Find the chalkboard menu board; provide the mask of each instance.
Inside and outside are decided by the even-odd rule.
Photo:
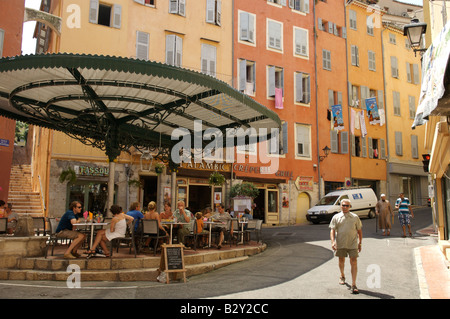
[[[184,256],[183,251],[185,245],[180,244],[176,245],[162,245],[162,249],[160,269],[167,273],[166,278],[166,282],[169,283],[170,273],[173,272],[183,272],[184,281],[186,284],[186,278],[185,273],[186,271],[184,265]]]

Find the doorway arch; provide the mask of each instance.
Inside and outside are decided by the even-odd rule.
[[[310,197],[308,193],[303,192],[298,195],[297,199],[296,220],[296,224],[304,224],[308,222],[306,218],[306,215],[307,211],[310,207]]]

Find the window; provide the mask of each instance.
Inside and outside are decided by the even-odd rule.
[[[296,124],[296,156],[304,158],[311,158],[311,154],[310,125]]]
[[[136,38],[136,57],[137,59],[148,60],[149,44],[149,33],[143,32],[141,31],[137,31]]]
[[[238,60],[239,74],[239,90],[244,93],[248,95],[254,95],[256,88],[256,71],[255,62],[243,59]]]
[[[349,10],[349,23],[350,29],[357,30],[357,16],[355,11],[353,10]]]
[[[268,48],[269,48],[282,51],[283,49],[283,25],[279,22],[271,20],[268,20],[267,27],[267,42]]]
[[[202,44],[201,53],[201,69],[203,73],[208,74],[215,77],[216,76],[217,54],[217,48],[214,46],[206,44]]]
[[[373,36],[374,34],[374,22],[373,24],[374,17],[372,16],[368,16],[366,21],[367,27],[366,25],[367,33],[367,34]]]
[[[90,0],[89,21],[90,23],[102,25],[121,29],[121,17],[122,9],[121,5],[115,4],[111,5],[100,3],[99,4],[99,0]]]
[[[172,65],[174,66],[181,67],[182,65],[182,57],[183,39],[176,35],[170,34],[166,36],[166,64]]]
[[[352,135],[352,156],[359,157],[367,157],[367,152],[366,139],[365,137]]]
[[[391,63],[391,76],[395,78],[398,78],[399,74],[398,69],[398,62],[397,57],[393,56],[390,57]]]
[[[369,70],[372,71],[376,71],[376,67],[375,52],[371,51],[368,51],[368,58]]]
[[[396,45],[396,35],[391,33],[389,33],[389,43]]]
[[[268,0],[269,3],[273,3],[275,4],[282,5],[283,1],[284,1],[284,5],[286,5],[286,0],[272,0]]]
[[[309,0],[288,0],[289,2],[289,6],[291,9],[305,13],[309,13]]]
[[[283,95],[284,97],[284,72],[283,68],[281,68],[273,66],[268,66],[268,96],[270,97],[274,97],[276,89],[281,89]]]
[[[402,132],[397,132],[399,131],[395,132],[395,147],[396,155],[401,156],[403,155],[402,138]]]
[[[415,159],[419,158],[418,151],[418,136],[416,135],[411,135],[411,150],[412,158],[416,158]]]
[[[136,2],[143,5],[149,5],[154,7],[155,5],[156,0],[133,0]]]
[[[221,24],[221,0],[207,0],[206,17],[206,22],[208,23],[215,24],[220,26]]]
[[[299,28],[298,27],[294,27],[294,55],[305,56],[303,57],[308,57],[308,30]]]
[[[401,116],[400,105],[400,93],[396,91],[393,91],[393,103],[394,115],[399,116]]]
[[[330,132],[330,136],[331,152],[334,153],[339,153],[339,144],[340,146],[340,153],[343,154],[347,154],[348,152],[348,132],[343,131],[339,132],[335,130],[331,130]]]
[[[351,47],[351,62],[353,66],[359,66],[359,50],[357,46],[353,45]]]
[[[4,39],[5,31],[2,29],[0,29],[0,59],[3,55]]]
[[[418,64],[414,64],[412,65],[413,69],[413,78],[414,82],[412,83],[416,84],[420,84],[420,77]]]
[[[310,78],[309,74],[302,73],[300,72],[296,72],[294,82],[295,80],[295,102],[307,104],[311,103],[310,102],[310,95],[311,97],[310,88]]]
[[[416,113],[415,96],[408,96],[409,110],[409,117],[414,120]]]
[[[380,158],[379,147],[379,140],[374,138],[368,137],[368,152],[369,158],[373,158],[376,159]]]
[[[323,69],[332,71],[331,70],[331,52],[328,50],[323,49],[322,51]]]
[[[350,106],[358,108],[359,106],[360,108],[360,97],[359,92],[360,90],[358,86],[354,85],[349,82],[348,84],[349,104]]]
[[[251,43],[255,43],[255,16],[256,15],[245,12],[240,12],[239,15],[239,39],[242,41],[246,41]]]
[[[186,0],[170,0],[169,5],[169,13],[185,16],[186,4],[185,6]]]
[[[287,147],[288,132],[287,131],[287,123],[286,121],[282,121],[281,131],[278,132],[278,130],[271,131],[271,133],[273,133],[267,143],[267,150],[268,154],[273,155],[282,155],[286,154],[288,150]]]

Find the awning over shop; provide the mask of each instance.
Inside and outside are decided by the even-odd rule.
[[[202,120],[202,132],[210,128],[217,128],[224,133],[230,128],[254,128],[258,132],[264,128],[269,132],[273,128],[280,128],[281,122],[277,114],[221,81],[208,75],[155,62],[106,56],[67,54],[46,54],[11,57],[0,59],[0,115],[31,124],[64,132],[86,144],[105,150],[111,160],[132,146],[159,150],[162,156],[167,158],[169,150],[179,140],[171,140],[171,134],[175,129],[182,128],[194,133],[194,121]]]
[[[415,119],[412,128],[424,124],[430,115],[443,116],[450,116],[450,90],[445,91],[446,87],[450,84],[450,75],[448,69],[448,63],[450,52],[450,23],[447,24],[438,36],[434,39],[433,43],[424,54],[422,62],[422,80],[420,96]]]

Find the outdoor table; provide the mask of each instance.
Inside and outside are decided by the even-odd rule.
[[[241,228],[241,241],[237,244],[243,244],[244,242],[244,238],[243,233],[244,235],[244,225],[247,224],[248,224],[248,220],[246,220],[234,218],[234,219],[231,220],[233,221],[237,221],[238,223],[238,228],[240,224]]]
[[[209,239],[208,246],[211,247],[211,241],[212,225],[215,224],[224,224],[223,222],[213,221],[204,221],[204,224],[209,225]]]
[[[109,224],[110,223],[106,223],[100,222],[102,223],[92,222],[86,222],[82,223],[76,223],[72,225],[77,226],[90,226],[91,231],[90,244],[89,249],[92,249],[93,244],[94,226],[104,226]]]
[[[166,225],[170,225],[170,243],[168,244],[172,244],[172,239],[173,225],[182,225],[189,224],[191,223],[182,222],[166,221],[161,220],[161,224]]]

